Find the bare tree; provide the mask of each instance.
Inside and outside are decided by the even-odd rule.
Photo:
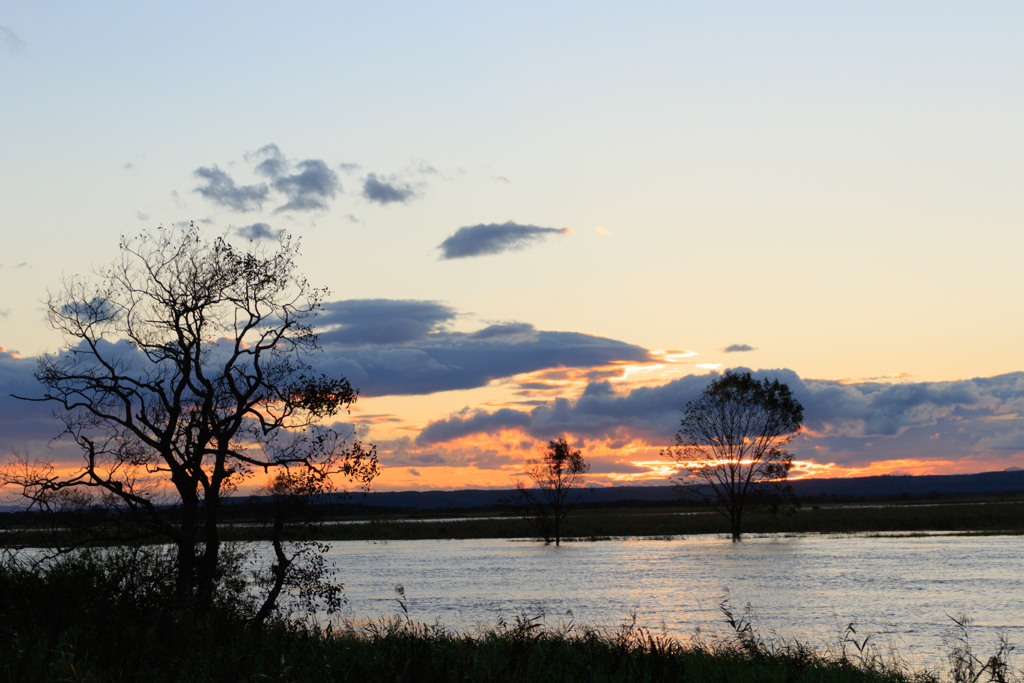
[[[338,475],[367,489],[378,471],[375,449],[317,424],[349,408],[359,394],[346,379],[315,374],[309,360],[319,348],[312,324],[327,290],[313,288],[296,271],[297,245],[286,235],[274,248],[257,243],[242,251],[220,238],[208,242],[194,225],[188,229],[156,230],[120,240],[120,258],[90,279],[70,277],[46,301],[49,324],[64,335],[65,349],[40,358],[35,376],[46,387],[41,397],[18,397],[53,403],[64,432],[82,449],[83,461],[71,471],[20,457],[3,468],[2,482],[21,486],[32,507],[46,511],[67,507],[67,501],[115,512],[116,525],[92,525],[90,538],[130,539],[163,538],[177,547],[177,592],[181,608],[203,610],[211,605],[221,544],[220,514],[223,499],[258,471],[297,467],[322,480]]]
[[[525,471],[537,488],[532,488],[519,479],[516,484],[515,501],[529,510],[528,518],[548,545],[553,539],[557,547],[561,544],[561,523],[582,496],[583,478],[590,469],[590,465],[584,459],[580,450],[573,450],[564,437],[549,442],[541,457],[529,459],[525,462]]]
[[[730,371],[711,382],[697,399],[687,404],[674,445],[661,452],[682,464],[687,475],[680,479],[684,493],[700,496],[711,494],[729,520],[733,541],[740,541],[742,519],[745,509],[768,494],[782,492],[792,463],[792,454],[782,449],[800,429],[803,422],[803,407],[793,396],[788,386],[778,381],[756,380],[748,373],[736,373]]]

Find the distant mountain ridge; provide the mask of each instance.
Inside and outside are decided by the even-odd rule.
[[[976,474],[903,476],[891,475],[850,478],[797,480],[791,483],[796,494],[802,497],[833,496],[855,498],[885,498],[905,494],[915,497],[937,494],[943,496],[959,496],[977,494],[1024,494],[1024,471],[1002,471]],[[511,497],[513,490],[472,490],[432,491],[373,492],[365,496],[353,495],[344,502],[370,506],[428,510],[451,508],[468,508],[494,506]],[[630,500],[655,502],[675,500],[677,496],[671,485],[659,486],[624,486],[593,488],[584,500],[589,503],[611,503]]]

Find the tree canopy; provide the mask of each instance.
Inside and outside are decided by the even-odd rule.
[[[786,384],[766,379],[759,381],[748,372],[740,373],[729,371],[709,384],[697,399],[688,403],[673,445],[662,452],[682,465],[686,474],[681,480],[686,492],[702,496],[710,494],[730,521],[732,540],[740,540],[744,510],[771,492],[780,492],[792,466],[792,454],[783,449],[801,428],[803,421],[803,408]]]
[[[556,546],[560,545],[562,522],[579,499],[584,478],[590,467],[578,449],[573,450],[564,437],[549,442],[541,457],[525,460],[525,472],[537,488],[530,488],[522,480],[516,482],[516,498],[531,511],[529,518],[548,545],[553,539]]]
[[[312,287],[297,271],[298,244],[285,236],[273,247],[256,242],[241,250],[221,238],[207,240],[195,226],[185,229],[160,229],[121,239],[119,258],[90,278],[68,277],[46,302],[48,322],[65,337],[63,351],[41,357],[35,375],[45,388],[41,396],[19,398],[52,403],[68,437],[80,446],[84,459],[69,472],[65,466],[21,457],[3,468],[3,482],[20,485],[33,507],[48,510],[95,506],[118,512],[119,525],[92,527],[90,537],[164,538],[178,547],[178,593],[183,606],[203,608],[211,599],[220,546],[219,519],[223,499],[258,472],[299,468],[331,487],[335,475],[367,488],[378,472],[375,450],[319,423],[349,409],[359,393],[345,378],[317,374],[312,363],[318,347],[314,321],[327,290]]]

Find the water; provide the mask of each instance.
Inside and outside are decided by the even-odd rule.
[[[737,545],[724,538],[706,536],[674,540],[623,540],[568,544],[558,548],[530,542],[500,540],[364,542],[332,542],[330,556],[338,565],[349,602],[345,616],[358,621],[399,614],[395,586],[403,585],[412,619],[464,631],[493,625],[502,617],[543,614],[549,627],[572,620],[579,624],[614,627],[635,610],[642,624],[687,640],[697,629],[724,634],[727,629],[718,605],[726,590],[737,614],[749,603],[755,611],[753,621],[761,634],[799,639],[823,648],[837,643],[846,624],[853,622],[859,639],[866,635],[885,652],[892,647],[914,668],[945,668],[943,635],[953,625],[949,617],[966,611],[976,623],[971,639],[978,655],[992,654],[997,633],[1005,633],[1012,644],[1024,645],[1024,539],[1016,537],[934,537],[914,538],[820,537],[750,538]]]

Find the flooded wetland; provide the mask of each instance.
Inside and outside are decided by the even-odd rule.
[[[751,622],[762,636],[800,640],[819,648],[836,647],[850,623],[860,643],[866,635],[883,656],[894,650],[913,668],[942,669],[952,618],[966,612],[973,620],[972,642],[979,652],[993,651],[999,633],[1015,644],[1024,644],[1024,547],[1019,536],[956,537],[952,536],[883,537],[806,535],[786,537],[750,537],[738,544],[714,535],[665,540],[618,540],[571,543],[558,547],[513,540],[332,542],[329,558],[337,563],[348,600],[345,617],[358,621],[400,614],[395,587],[402,585],[412,620],[442,624],[454,630],[469,631],[520,615],[542,615],[549,628],[568,623],[613,628],[636,612],[640,623],[685,641],[700,631],[705,637],[726,636],[729,630],[719,606],[727,596],[735,614],[742,614],[749,603]]]

